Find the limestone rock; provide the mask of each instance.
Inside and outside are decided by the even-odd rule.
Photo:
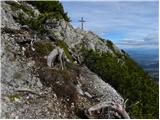
[[[20,25],[18,23],[17,24],[13,18],[13,11],[11,9],[9,4],[5,4],[7,3],[1,1],[1,27],[4,28],[2,27],[7,27],[15,29],[19,29],[20,27]]]
[[[111,101],[110,102],[114,101],[122,105],[124,100],[123,99],[116,90],[111,87],[108,83],[106,83],[99,77],[94,73],[89,70],[85,65],[82,69],[82,85],[83,83],[86,89],[87,87],[87,92],[88,92],[96,96],[99,96],[99,98],[98,98],[100,102],[106,102],[109,101],[107,102]]]
[[[86,31],[79,29],[80,28],[75,29],[69,24],[71,23],[66,22],[63,20],[58,21],[54,20],[47,20],[45,25],[44,25],[46,30],[48,30],[50,34],[49,35],[51,38],[59,40],[64,40],[70,48],[75,48],[75,46],[79,44],[83,44],[86,48],[94,50],[98,50],[106,52],[108,51],[112,53],[114,52],[110,49],[108,47],[105,40],[101,38],[97,35],[90,31]],[[113,46],[116,52],[120,52],[121,50],[117,47],[115,45]]]

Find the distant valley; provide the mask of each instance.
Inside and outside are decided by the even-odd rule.
[[[158,82],[159,80],[159,58],[158,49],[138,49],[134,48],[136,49],[125,49],[126,53],[127,51],[129,55],[143,68],[144,68],[144,70],[150,74],[153,78],[155,80]]]

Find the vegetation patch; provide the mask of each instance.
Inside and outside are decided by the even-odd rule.
[[[43,56],[47,55],[54,49],[52,43],[53,42],[45,41],[37,41],[39,42],[35,42],[34,45],[35,51],[37,56]]]
[[[107,44],[106,44],[111,50],[115,52],[113,46],[113,44],[111,40],[107,40]]]
[[[34,6],[42,13],[47,13],[45,12],[50,13],[52,14],[54,18],[59,19],[63,19],[69,22],[70,22],[70,18],[68,17],[66,12],[64,12],[64,9],[62,4],[58,1],[28,1],[28,3],[33,5]]]
[[[12,103],[13,102],[17,99],[20,99],[20,95],[18,94],[9,94],[8,97]]]
[[[41,33],[45,31],[43,27],[43,23],[44,24],[46,19],[47,19],[48,16],[45,14],[37,16],[38,17],[25,18],[23,13],[19,13],[18,18],[15,20],[22,25],[27,25],[31,28],[39,33]]]
[[[55,13],[46,13],[48,12],[38,15],[40,16],[35,17],[25,18],[23,13],[19,13],[18,18],[16,18],[16,21],[22,25],[27,25],[34,30],[41,34],[42,32],[44,35],[45,31],[44,26],[46,20],[49,19],[54,19],[54,18],[58,19],[59,14]]]
[[[25,13],[19,13],[17,18],[15,17],[14,19],[19,23],[22,25],[27,25],[34,30],[41,34],[43,33],[44,35],[45,31],[44,26],[46,20],[49,19],[54,19],[58,20],[63,19],[69,22],[70,20],[70,19],[67,15],[67,13],[65,13],[62,5],[59,1],[28,1],[28,3],[36,7],[41,13],[39,16],[34,16],[34,11],[29,7],[25,5],[16,3],[17,2],[9,2],[9,5],[10,3],[15,10],[15,8],[20,9],[22,9],[26,14],[30,16],[31,17],[27,17],[23,14]]]
[[[111,53],[102,53],[100,56],[99,52],[94,51],[90,50],[85,50],[84,57],[85,55],[85,64],[94,72],[101,76],[104,81],[110,84],[122,95],[124,99],[129,99],[127,106],[132,106],[133,107],[128,107],[127,110],[132,118],[157,118],[159,117],[158,113],[159,111],[158,107],[159,103],[159,98],[158,100],[159,93],[158,86],[151,78],[148,74],[144,72],[142,68],[127,55],[124,55],[123,65],[118,63],[118,59],[117,57],[113,57]],[[133,106],[132,105],[136,103],[136,101],[140,103]]]
[[[69,101],[74,101],[75,99],[75,94],[76,90],[75,87],[77,83],[78,85],[77,79],[76,79],[78,74],[79,76],[79,71],[77,69],[79,68],[77,68],[78,66],[77,65],[75,69],[73,66],[73,64],[69,64],[67,65],[71,67],[68,70],[68,67],[62,70],[61,69],[57,70],[53,69],[48,69],[48,67],[43,67],[43,68],[39,70],[39,76],[42,83],[44,85],[48,87],[50,87],[55,91],[57,96],[59,97],[63,97],[65,101],[66,100],[69,99]],[[66,102],[68,102],[67,100]]]
[[[57,43],[58,46],[62,48],[63,48],[64,51],[68,59],[72,62],[73,62],[73,59],[68,49],[68,45],[63,41],[62,40],[58,40]]]

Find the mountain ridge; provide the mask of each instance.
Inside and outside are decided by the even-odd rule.
[[[109,40],[105,40],[90,31],[84,31],[80,29],[74,29],[71,24],[64,20],[65,14],[60,10],[56,10],[52,13],[49,8],[47,13],[40,12],[36,4],[24,2],[1,2],[2,6],[2,45],[2,91],[2,96],[4,105],[2,107],[3,118],[81,118],[110,118],[123,118],[128,117],[126,112],[129,108],[125,110],[124,100],[121,96],[122,94],[125,99],[130,99],[129,105],[131,106],[136,102],[141,102],[140,105],[135,106],[130,110],[129,115],[133,118],[157,118],[157,86],[152,83],[150,79],[138,66],[138,65],[131,60],[125,51],[121,50],[117,47]],[[46,96],[49,100],[46,101],[43,97],[39,99],[33,95],[22,93],[24,94],[15,93],[16,89],[28,88],[28,87]],[[144,81],[146,85],[143,89],[153,93],[154,97],[143,107],[141,104],[145,104],[145,100],[152,97],[150,94],[146,94],[146,98],[142,98],[144,97],[140,86]],[[132,93],[140,99],[134,99],[134,96],[126,93],[128,89],[127,85],[131,85],[131,91],[136,88],[134,81],[131,81],[132,77],[138,82],[138,87],[139,91]],[[95,113],[101,109],[105,110],[110,106],[113,110],[113,111],[99,115]],[[142,79],[139,83],[136,79],[142,76],[133,71],[138,71],[147,78],[146,82]],[[124,112],[119,112],[117,106],[110,104],[114,101],[119,106],[124,106]],[[89,110],[98,103],[103,103],[103,107],[97,108],[92,111]],[[24,109],[28,109],[30,104],[33,105],[31,112],[25,111],[26,116],[23,116]],[[155,92],[147,87],[151,87],[155,86]],[[56,3],[55,7],[63,7],[58,3]],[[50,2],[46,2],[46,6],[54,3]],[[152,106],[150,105],[152,100],[156,103]],[[127,69],[133,69],[130,74]],[[40,104],[47,105],[41,108]],[[151,110],[145,111],[151,106]],[[120,69],[125,73],[118,72]],[[71,105],[73,109],[69,109]],[[36,115],[32,114],[36,111]],[[129,79],[122,75],[129,77]],[[133,75],[139,76],[137,78]],[[118,110],[119,115],[116,114]],[[9,114],[13,112],[10,116]]]

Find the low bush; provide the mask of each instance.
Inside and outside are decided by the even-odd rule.
[[[53,50],[53,46],[51,42],[45,41],[47,42],[43,41],[38,41],[40,42],[36,42],[34,43],[35,51],[38,57],[39,56],[43,56],[47,55]]]
[[[45,12],[50,13],[52,13],[54,17],[58,19],[62,19],[62,18],[67,21],[70,22],[70,18],[68,17],[66,11],[65,13],[62,5],[59,1],[28,1],[28,3],[33,5],[34,6],[42,13],[47,13]]]
[[[124,56],[124,60],[120,62],[118,62],[119,57],[115,56],[112,56],[112,54],[108,52],[109,53],[102,53],[100,56],[99,52],[94,51],[90,50],[85,50],[84,54],[85,58],[85,63],[89,68],[100,76],[101,76],[104,81],[110,84],[122,95],[124,99],[129,99],[127,106],[133,106],[127,109],[127,110],[132,118],[158,118],[159,108],[158,109],[159,101],[159,97],[158,99],[159,93],[158,86],[151,78],[148,74],[144,72],[142,68],[127,55]],[[136,101],[140,103],[136,105],[132,105],[136,103]]]

